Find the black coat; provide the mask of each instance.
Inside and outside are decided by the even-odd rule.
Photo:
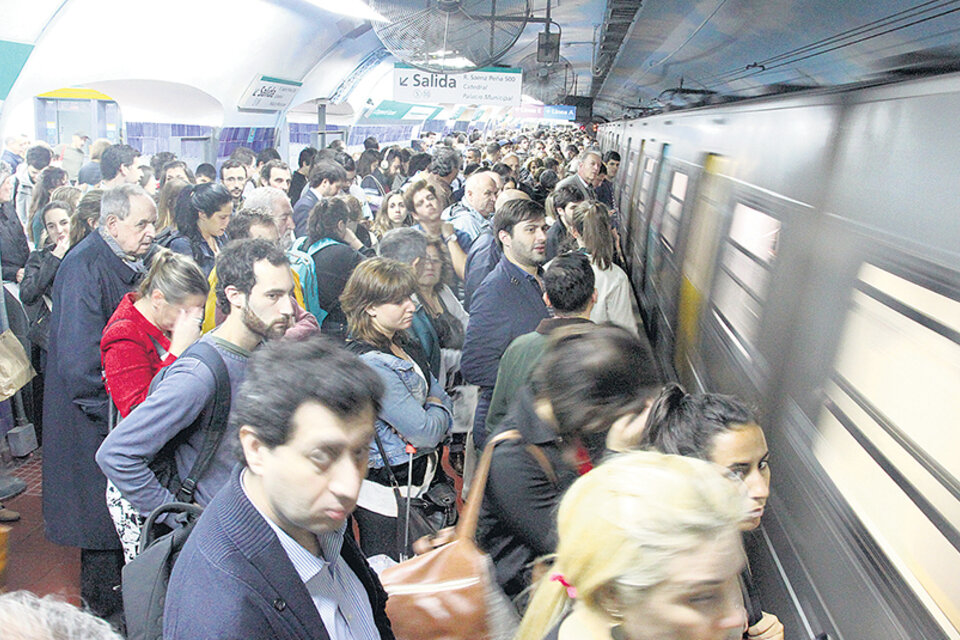
[[[530,565],[537,557],[555,552],[557,542],[556,510],[563,494],[576,478],[578,474],[563,458],[557,433],[541,421],[534,412],[532,395],[526,387],[520,394],[498,429],[491,437],[510,429],[517,429],[523,438],[516,440],[508,440],[497,445],[494,452],[478,525],[477,540],[480,547],[491,556],[500,586],[509,597],[515,597],[531,584]],[[530,450],[531,445],[538,447],[549,461],[555,482]]]
[[[98,231],[94,231],[68,253],[61,263],[53,284],[47,368],[45,378],[43,415],[44,433],[43,477],[43,508],[47,538],[58,544],[89,549],[120,549],[120,543],[107,509],[105,499],[106,479],[95,462],[95,454],[107,433],[107,396],[101,377],[100,339],[103,329],[123,296],[134,288],[140,276],[114,254]]]
[[[30,322],[27,336],[30,341],[41,348],[47,351],[49,339],[49,323],[51,312],[44,298],[52,299],[52,292],[54,280],[62,259],[54,256],[49,247],[40,251],[31,252],[26,262],[24,276],[20,286],[20,300],[27,309]]]
[[[2,280],[15,282],[17,272],[24,267],[30,252],[28,242],[22,226],[17,216],[12,202],[0,203],[0,263],[2,263]]]

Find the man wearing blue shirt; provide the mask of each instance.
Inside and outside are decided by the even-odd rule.
[[[495,238],[503,253],[498,264],[483,281],[471,299],[470,314],[461,360],[461,371],[466,381],[479,386],[480,390],[473,428],[474,445],[482,449],[486,434],[485,421],[496,379],[500,359],[510,342],[517,337],[535,330],[541,320],[549,316],[543,295],[540,273],[546,254],[546,225],[543,207],[529,200],[517,199],[505,203],[495,214],[493,227]]]

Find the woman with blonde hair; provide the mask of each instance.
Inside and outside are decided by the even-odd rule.
[[[594,271],[597,294],[597,300],[590,315],[592,321],[598,323],[608,322],[621,326],[638,336],[638,328],[634,310],[636,303],[626,273],[615,262],[616,243],[610,224],[609,210],[604,204],[588,200],[579,203],[573,211],[570,231],[581,251],[589,257]]]
[[[521,623],[516,640],[735,640],[744,632],[746,621],[738,576],[745,562],[738,526],[749,509],[743,495],[718,466],[695,459],[648,452],[634,452],[616,456],[575,481],[560,504],[557,520],[559,540],[553,566],[540,582]]]
[[[640,448],[706,460],[725,468],[741,482],[751,505],[751,511],[741,525],[741,531],[748,532],[758,529],[769,498],[771,476],[770,455],[764,433],[754,412],[735,397],[712,393],[688,394],[679,384],[671,383],[662,390],[651,409],[639,443]],[[748,566],[741,577],[748,600],[749,626],[745,638],[752,639],[775,640],[783,638],[783,626],[775,615],[763,611],[761,600]]]
[[[396,260],[385,258],[373,258],[358,264],[347,282],[340,299],[348,323],[351,339],[346,346],[378,373],[385,385],[385,393],[375,427],[378,440],[370,445],[366,490],[362,490],[355,516],[359,526],[361,548],[367,557],[385,554],[398,561],[407,550],[402,548],[402,522],[396,509],[382,509],[383,504],[397,506],[391,485],[393,477],[406,489],[408,483],[412,485],[410,497],[417,498],[424,494],[434,482],[445,479],[439,465],[438,449],[447,437],[452,425],[452,403],[441,385],[431,373],[425,357],[415,341],[405,338],[416,308],[412,298],[417,289],[417,279],[412,267]]]

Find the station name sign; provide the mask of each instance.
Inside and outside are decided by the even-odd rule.
[[[522,70],[513,68],[486,68],[470,72],[455,74],[444,74],[427,72],[403,63],[396,63],[394,69],[394,100],[424,103],[461,104],[517,106],[521,103]]]
[[[294,98],[299,91],[302,83],[294,81],[281,79],[268,76],[258,76],[248,87],[242,96],[238,104],[238,108],[263,111],[282,111],[289,107]]]

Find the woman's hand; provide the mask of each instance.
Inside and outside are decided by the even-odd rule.
[[[783,640],[784,636],[784,627],[777,617],[764,611],[762,618],[753,626],[748,628],[746,637],[752,640]]]
[[[55,246],[50,252],[58,258],[58,259],[62,259],[67,251],[70,247],[70,241],[68,236],[66,236],[57,242]]]
[[[181,309],[178,316],[171,333],[171,344],[169,352],[179,357],[187,347],[194,343],[201,336],[201,328],[203,320],[203,309],[199,307],[188,309]]]

